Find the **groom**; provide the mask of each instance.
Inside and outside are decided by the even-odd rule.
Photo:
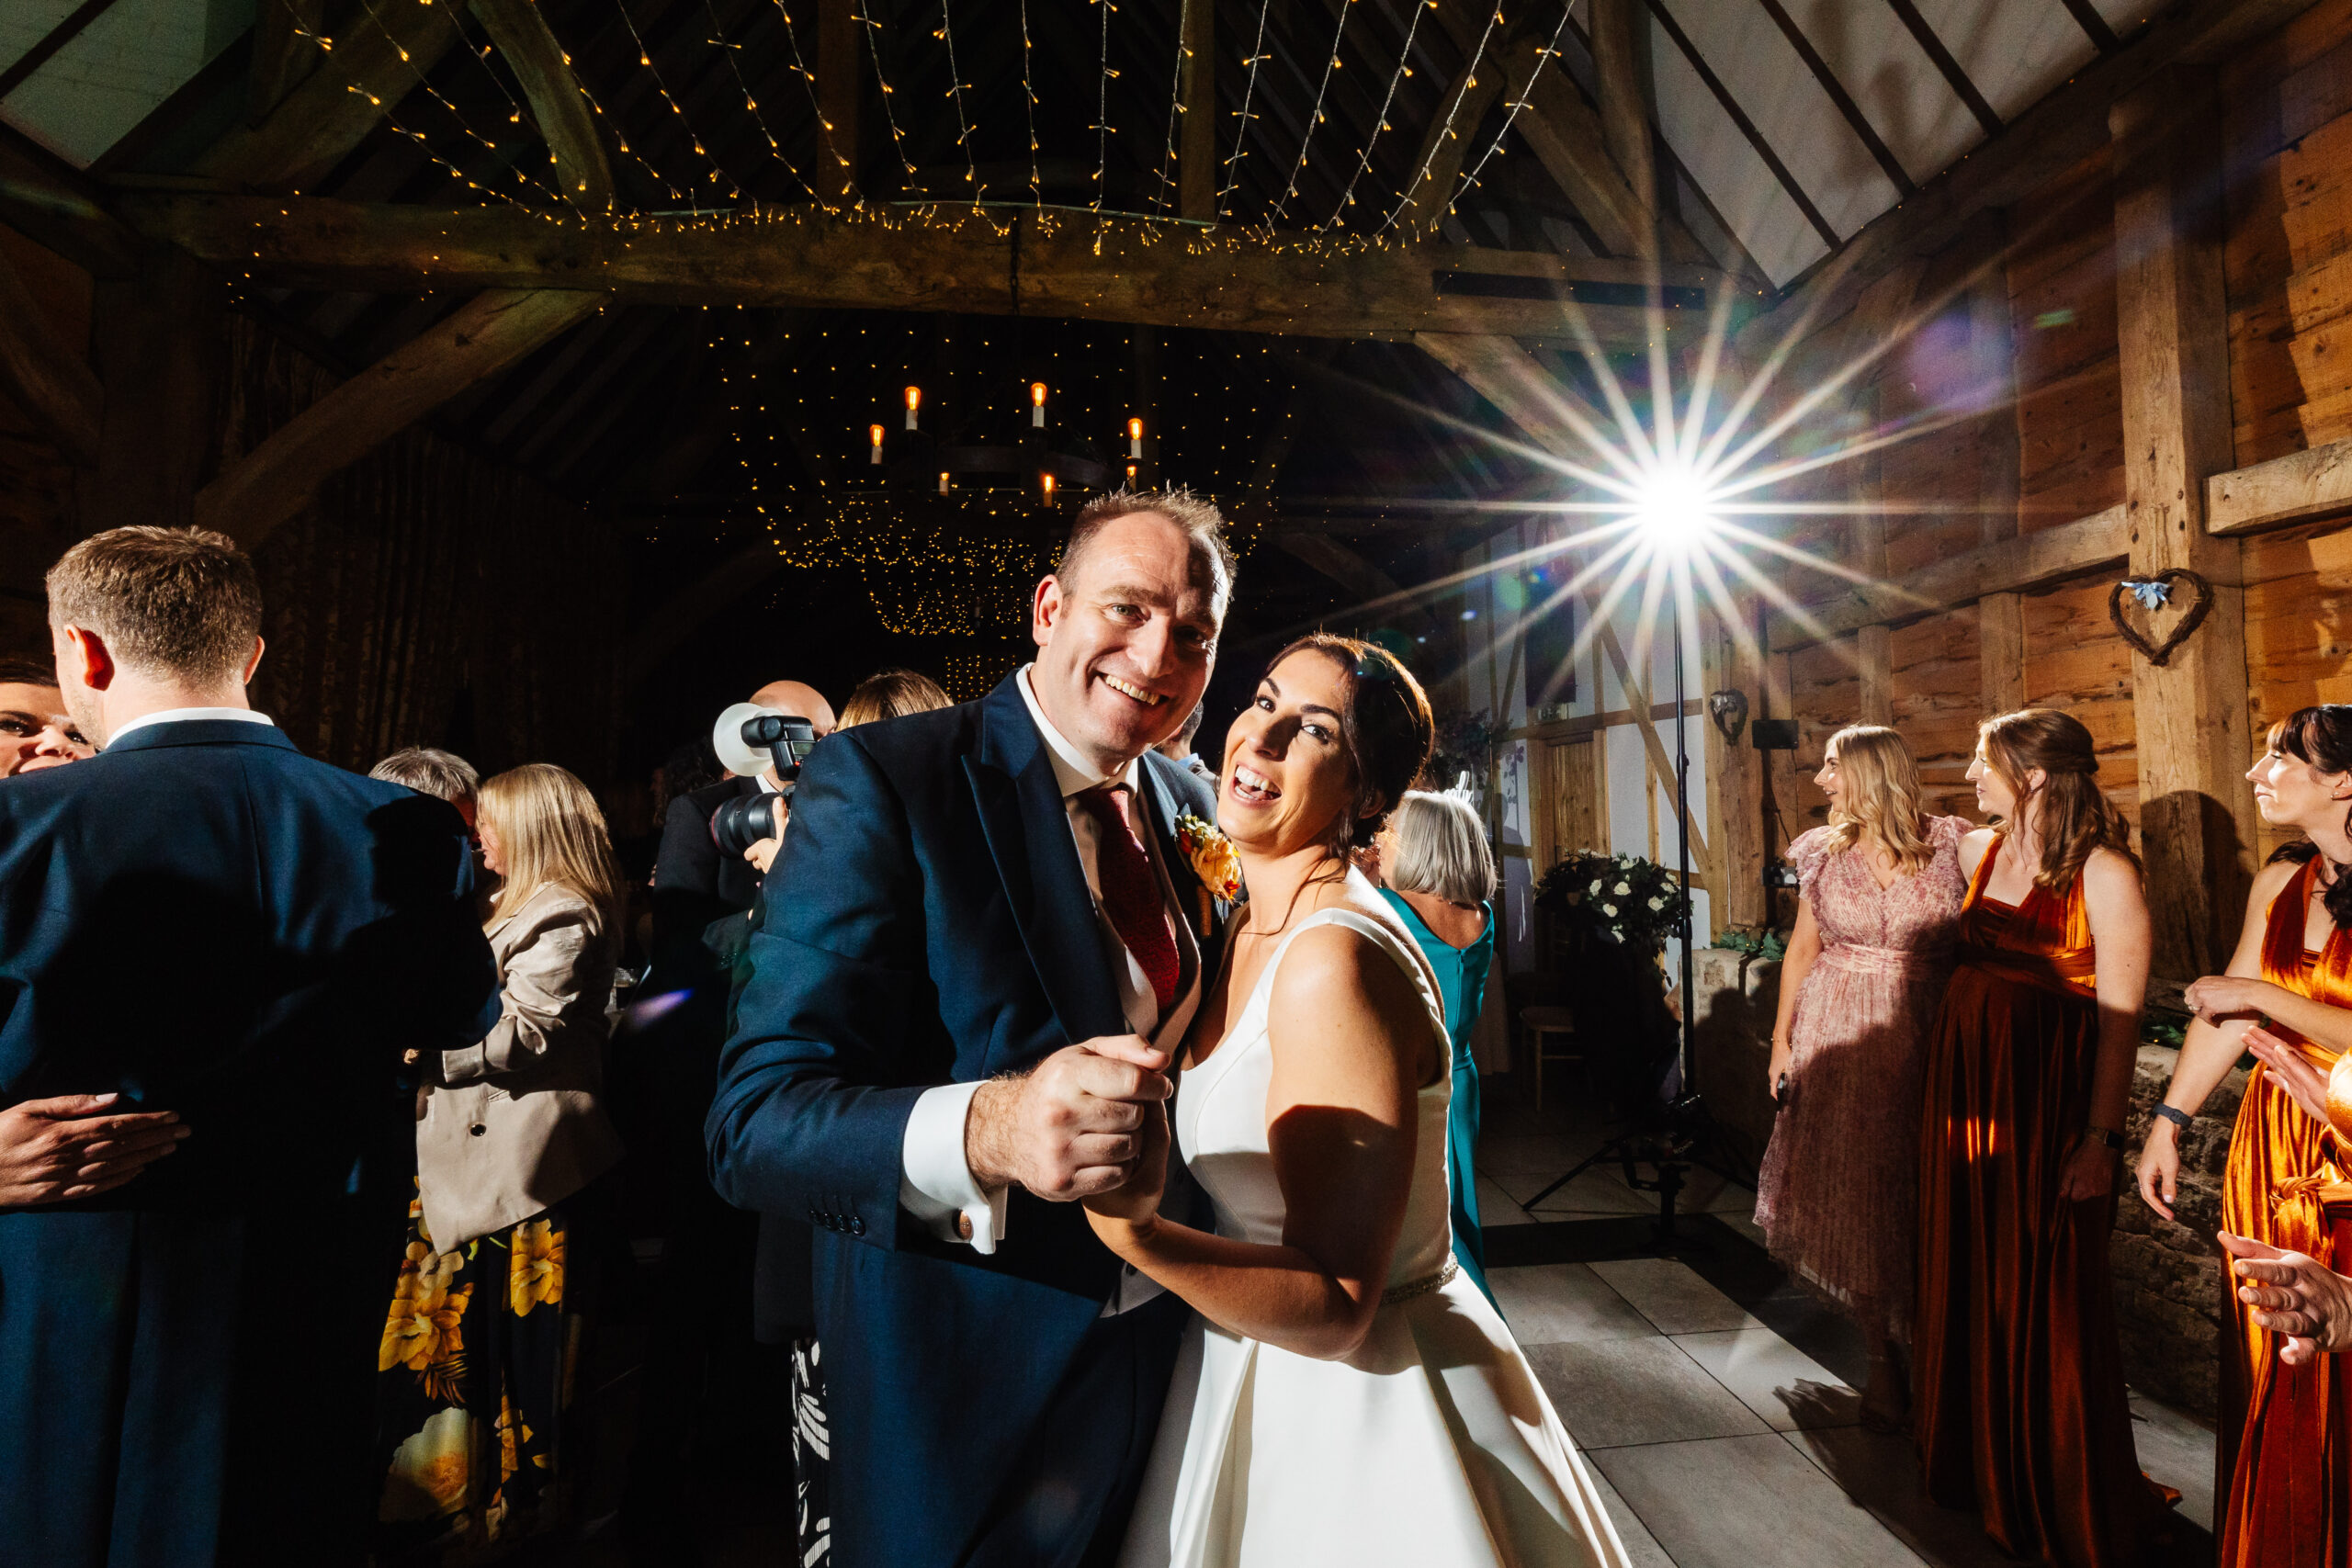
[[[1115,1554],[1165,1396],[1184,1309],[1097,1244],[1075,1199],[1122,1185],[1216,960],[1216,906],[1176,842],[1179,812],[1214,819],[1213,789],[1155,751],[1201,700],[1230,591],[1233,569],[1216,509],[1182,491],[1106,495],[1085,509],[1032,606],[1037,658],[978,703],[837,733],[806,764],[707,1128],[716,1186],[735,1205],[807,1217],[816,1227],[816,1303],[831,1416],[834,1555],[840,1568],[1093,1564]]]

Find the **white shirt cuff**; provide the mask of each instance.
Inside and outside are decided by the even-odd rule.
[[[903,1132],[900,1205],[945,1242],[967,1242],[978,1252],[991,1255],[1004,1233],[1006,1189],[983,1190],[972,1176],[965,1156],[965,1133],[970,1104],[980,1085],[975,1081],[931,1087],[919,1097]]]

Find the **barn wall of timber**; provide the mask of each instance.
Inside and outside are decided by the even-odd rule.
[[[254,552],[265,595],[266,651],[253,696],[310,753],[359,770],[403,744],[444,744],[464,751],[486,773],[531,760],[561,762],[604,791],[615,783],[620,694],[615,659],[628,604],[618,534],[608,517],[427,429],[413,427],[334,477],[311,506],[267,536]],[[10,398],[0,394],[0,651],[47,654],[42,574],[83,534],[76,490],[88,477],[62,457]],[[231,311],[223,321],[206,478],[235,459],[335,385],[337,378],[250,317]],[[93,282],[81,269],[1,225],[0,246],[63,342],[88,345],[93,330]]]

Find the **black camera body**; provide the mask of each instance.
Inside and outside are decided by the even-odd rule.
[[[818,740],[809,719],[790,716],[762,713],[741,723],[741,737],[747,748],[766,749],[774,763],[782,792],[740,795],[723,802],[711,818],[710,829],[715,841],[725,855],[739,860],[755,843],[777,837],[783,829],[783,808],[793,792],[801,766]]]

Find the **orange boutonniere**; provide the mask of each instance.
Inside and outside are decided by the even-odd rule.
[[[1232,902],[1244,896],[1240,863],[1231,841],[1215,825],[1188,810],[1179,812],[1175,824],[1178,843],[1201,885],[1201,934],[1204,940],[1212,934],[1212,898]]]

